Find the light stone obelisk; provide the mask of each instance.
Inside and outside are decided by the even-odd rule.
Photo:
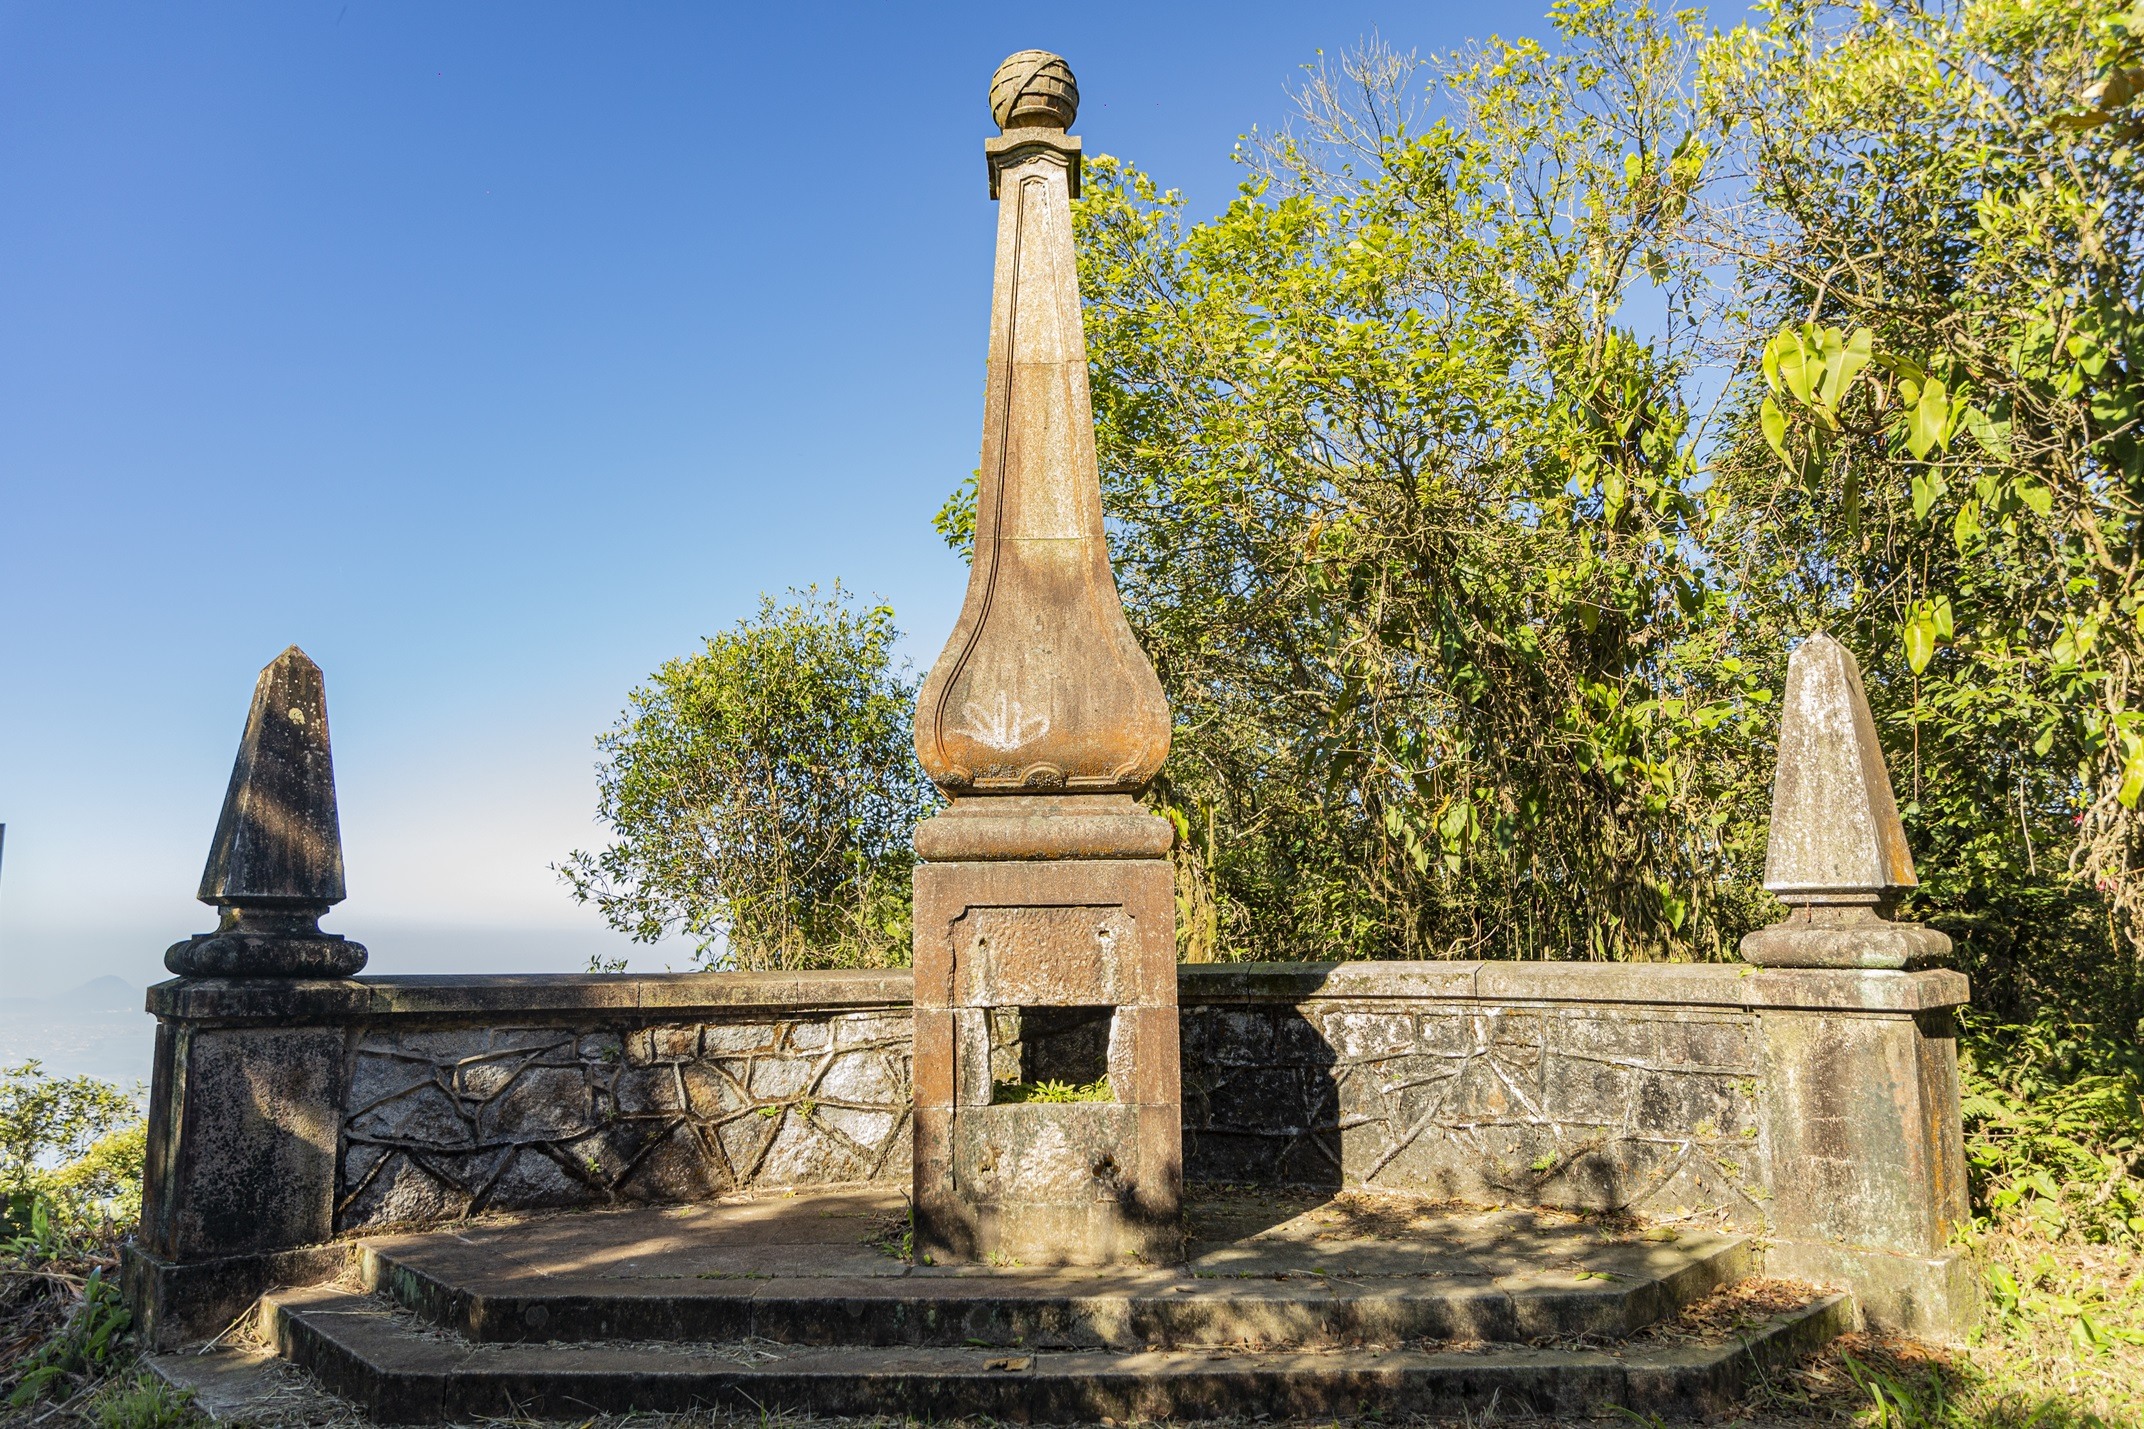
[[[1917,968],[1944,960],[1951,940],[1939,930],[1894,919],[1897,902],[1918,883],[1857,662],[1849,650],[1821,631],[1803,641],[1789,657],[1763,885],[1789,907],[1786,921],[1745,935],[1739,947],[1744,960],[1758,965],[1879,969]]]
[[[1180,1257],[1181,1127],[1171,826],[1136,803],[1169,751],[1170,717],[1158,679],[1124,618],[1105,543],[1069,203],[1079,188],[1080,142],[1067,134],[1079,99],[1071,70],[1055,54],[1023,50],[1000,65],[989,91],[1001,135],[984,146],[999,220],[973,566],[962,614],[921,690],[914,733],[920,762],[953,803],[916,829],[915,918],[915,1248],[920,1259],[1043,1265],[1175,1260]],[[1107,1088],[1107,1100],[1019,1102],[1017,1088],[1049,1081]]]

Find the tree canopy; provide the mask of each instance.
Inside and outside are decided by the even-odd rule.
[[[1548,41],[1498,40],[1423,62],[1375,46],[1312,68],[1289,126],[1245,143],[1242,196],[1208,221],[1127,161],[1094,159],[1076,212],[1101,458],[1120,585],[1176,708],[1177,745],[1154,798],[1179,824],[1184,949],[1190,957],[1718,957],[1777,910],[1760,886],[1779,674],[1793,640],[1822,627],[1848,641],[1866,671],[1924,880],[1917,910],[1952,931],[1986,995],[2022,1016],[2060,979],[2092,975],[2130,1024],[2140,1007],[2136,803],[2144,788],[2144,724],[2131,673],[2144,627],[2137,573],[2139,256],[2133,165],[2144,81],[2144,13],[2099,0],[1957,0],[1945,6],[1778,3],[1724,34],[1693,13],[1564,0]],[[938,523],[956,545],[964,536],[959,492]]]
[[[637,690],[616,727],[599,738],[599,815],[617,835],[609,848],[572,853],[560,869],[576,900],[595,905],[613,926],[646,943],[677,932],[697,940],[700,959],[709,967],[766,968],[905,964],[908,958],[910,835],[936,799],[915,760],[908,731],[916,687],[891,653],[899,637],[889,607],[861,607],[836,584],[830,594],[796,591],[785,605],[765,597],[756,616],[706,640],[700,653],[667,662]]]

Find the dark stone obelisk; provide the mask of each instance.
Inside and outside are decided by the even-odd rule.
[[[261,672],[197,897],[222,911],[217,930],[172,945],[164,959],[171,972],[190,977],[346,977],[363,968],[367,955],[363,946],[319,929],[318,919],[346,897],[323,676],[317,664],[292,645]]]

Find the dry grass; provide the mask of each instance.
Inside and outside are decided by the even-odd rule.
[[[2021,1297],[1990,1296],[1986,1322],[1967,1345],[1954,1348],[1864,1334],[1845,1336],[1775,1386],[1752,1410],[1795,1424],[1863,1424],[1890,1429],[1953,1426],[1957,1429],[2083,1429],[2087,1426],[2144,1427],[2144,1252],[2138,1248],[2061,1243],[2022,1229],[1991,1233],[1980,1246],[1990,1266],[2006,1269],[2021,1283]]]
[[[1646,1328],[1631,1337],[1630,1343],[1713,1346],[1728,1343],[1752,1332],[1777,1317],[1799,1311],[1832,1293],[1822,1288],[1794,1280],[1753,1278],[1722,1288],[1689,1305],[1675,1315]]]

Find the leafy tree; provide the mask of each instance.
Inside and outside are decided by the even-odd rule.
[[[1719,549],[1748,601],[1785,629],[1831,624],[1861,651],[1925,879],[1923,906],[1962,942],[1980,1001],[2015,1019],[2091,988],[2089,1014],[2134,1029],[2144,1006],[2138,795],[2144,792],[2144,587],[2139,586],[2144,488],[2144,215],[2133,148],[2144,128],[2144,12],[2100,0],[1963,0],[1947,6],[1780,4],[1765,25],[1724,36],[1706,59],[1706,102],[1727,129],[1749,184],[1729,249],[1754,301],[1733,421],[1714,463],[1724,517]]]
[[[35,1060],[0,1068],[0,1241],[29,1233],[39,1239],[91,1237],[114,1228],[130,1228],[139,1215],[145,1134],[139,1087],[131,1091],[93,1077],[53,1077]]]
[[[1704,35],[1691,16],[1565,0],[1552,44],[1500,40],[1430,64],[1426,105],[1411,61],[1373,49],[1313,73],[1290,131],[1251,143],[1243,197],[1205,224],[1132,166],[1101,159],[1077,215],[1105,485],[1120,583],[1180,722],[1156,800],[1178,820],[1186,952],[1247,956],[1717,956],[1769,908],[1757,880],[1774,728],[1767,694],[1796,638],[1829,627],[1860,653],[1925,881],[1918,907],[1958,938],[1983,1004],[2013,1022],[2052,1006],[2130,1034],[2144,1006],[2137,808],[2144,791],[2144,592],[2138,582],[2144,288],[2134,150],[2144,134],[2144,12],[2101,0],[1773,5],[1730,33]],[[939,524],[962,540],[959,496]]]
[[[1242,957],[1717,955],[1760,916],[1748,878],[1762,833],[1755,789],[1766,690],[1723,644],[1723,591],[1705,557],[1693,411],[1700,276],[1686,231],[1709,158],[1688,88],[1697,23],[1589,1],[1556,11],[1562,45],[1496,41],[1435,67],[1436,117],[1416,113],[1414,62],[1376,47],[1312,76],[1292,131],[1257,145],[1243,196],[1216,220],[1186,226],[1178,199],[1123,162],[1093,161],[1077,216],[1101,458],[1120,586],[1177,713],[1176,748],[1155,795],[1186,835],[1178,858],[1190,940]],[[1669,295],[1668,321],[1642,336],[1628,308],[1640,288]],[[958,500],[940,528],[962,535]]]
[[[596,905],[613,926],[644,942],[678,931],[697,939],[704,965],[755,969],[904,964],[907,958],[909,837],[935,798],[914,757],[908,730],[916,687],[891,653],[899,635],[888,607],[859,608],[838,584],[824,597],[815,587],[780,605],[764,597],[757,616],[705,641],[701,653],[667,662],[632,696],[617,727],[601,737],[599,815],[615,829],[616,842],[599,852],[575,851],[560,869],[576,900]]]

